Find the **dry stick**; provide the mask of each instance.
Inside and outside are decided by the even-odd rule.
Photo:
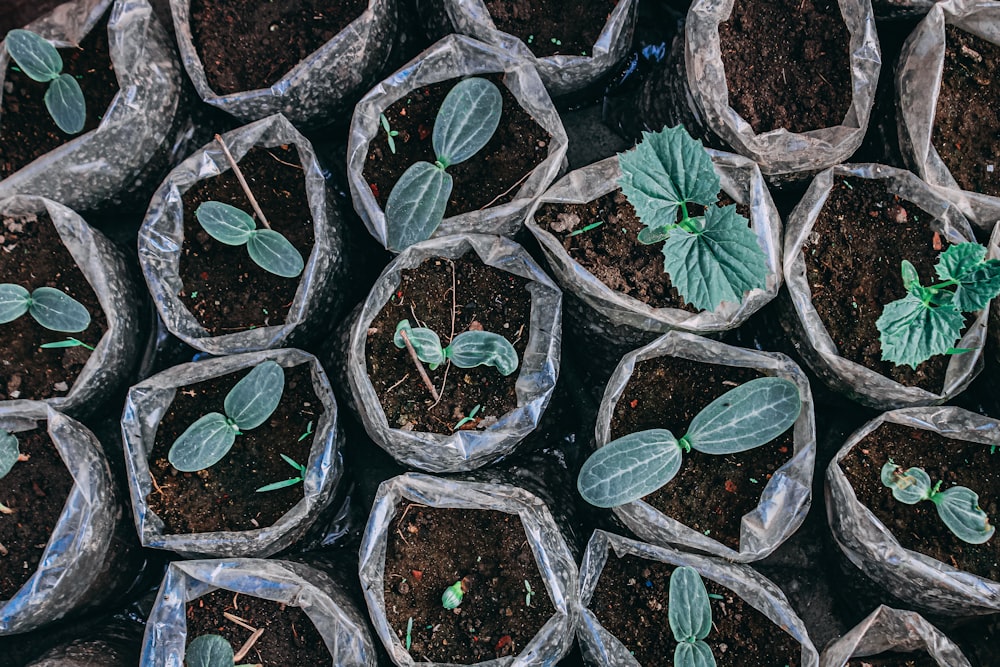
[[[454,262],[450,260],[446,260],[451,265],[452,281],[451,293],[452,297],[451,324],[451,331],[448,343],[450,345],[455,335],[456,288],[456,274]],[[439,393],[439,397],[427,410],[433,409],[440,401],[446,388],[448,376],[451,364],[450,357],[447,361],[444,372],[442,386]]]
[[[250,202],[252,207],[265,228],[271,229],[269,224],[255,197],[251,191],[245,178],[236,161],[229,150],[221,135],[216,134],[215,139],[221,148],[240,184]]]
[[[408,336],[405,330],[400,330],[400,335],[405,344],[410,355],[425,385],[428,389],[435,401],[440,400],[438,393],[425,370],[423,365],[419,358],[415,349],[410,341]]]
[[[238,625],[243,628],[252,632],[256,632],[258,628],[256,628],[251,625],[244,619],[228,612],[224,612],[223,614],[226,619]]]
[[[529,171],[508,189],[499,195],[495,197],[492,201],[487,204],[478,210],[483,210],[490,207],[500,199],[508,194],[517,187],[519,186],[531,175],[532,171]]]
[[[234,663],[237,663],[244,659],[265,631],[263,627],[254,632],[234,656]]]

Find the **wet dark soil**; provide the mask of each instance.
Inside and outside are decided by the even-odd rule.
[[[556,55],[592,55],[591,49],[596,42],[618,0],[486,0],[486,5],[497,29],[516,36],[528,45],[534,55],[541,57]]]

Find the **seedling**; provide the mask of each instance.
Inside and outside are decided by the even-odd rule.
[[[715,667],[716,662],[710,647],[703,641],[709,634],[713,626],[710,599],[703,581],[698,572],[690,567],[682,566],[676,568],[670,576],[668,608],[668,622],[677,643],[673,663],[675,667]]]
[[[34,32],[22,29],[15,29],[7,33],[4,44],[8,53],[14,61],[28,77],[35,81],[49,84],[43,99],[45,105],[53,120],[61,131],[70,135],[81,132],[86,122],[86,105],[83,93],[78,82],[72,75],[62,72],[63,61],[59,53],[52,43]]]
[[[21,455],[19,449],[19,443],[16,437],[12,433],[0,428],[0,479],[4,478],[11,470],[16,463],[20,460]]]
[[[952,533],[965,542],[972,544],[983,544],[993,536],[995,529],[990,523],[987,515],[979,506],[978,494],[963,486],[954,486],[942,492],[940,488],[942,484],[941,480],[932,486],[931,478],[922,468],[914,467],[905,470],[890,460],[881,468],[881,480],[884,486],[892,489],[892,494],[895,499],[909,505],[913,505],[925,500],[934,503],[939,516]]]
[[[679,440],[667,429],[654,429],[633,433],[615,440],[600,448],[584,463],[578,478],[578,490],[586,501],[598,507],[609,508],[638,500],[665,485],[678,473],[684,453],[692,449],[707,454],[722,455],[746,451],[767,443],[788,429],[797,419],[801,409],[799,392],[795,384],[782,378],[766,377],[753,380],[728,391],[704,408],[692,421],[687,433]]]
[[[464,578],[463,578],[445,589],[441,599],[443,607],[447,610],[451,610],[457,608],[461,603],[468,588]]]
[[[464,417],[453,427],[453,431],[456,431],[462,428],[466,424],[474,422],[476,416],[481,409],[481,405],[477,404],[473,408],[468,415]]]
[[[935,355],[966,352],[953,348],[961,337],[964,320],[962,313],[979,311],[986,307],[991,299],[1000,294],[1000,259],[986,259],[987,248],[979,244],[968,242],[950,246],[940,256],[934,270],[941,282],[928,286],[922,286],[916,269],[909,261],[903,260],[901,270],[906,296],[887,305],[876,323],[880,336],[882,359],[913,368]]]
[[[273,483],[261,487],[256,490],[257,493],[263,492],[267,492],[289,487],[299,483],[303,482],[306,469],[304,465],[298,463],[284,454],[280,454],[281,458],[292,467],[299,472],[298,476],[286,480]]]
[[[481,365],[494,366],[504,377],[512,374],[517,368],[519,362],[516,351],[511,343],[501,335],[483,331],[468,331],[458,334],[447,347],[442,347],[438,335],[429,328],[412,328],[407,319],[398,323],[394,337],[394,344],[401,349],[406,347],[400,332],[405,332],[421,361],[429,364],[431,370],[435,370],[439,365],[449,359],[460,368],[471,368]]]
[[[411,648],[412,642],[413,617],[409,617],[408,619],[405,640],[405,647],[408,652]]]
[[[386,203],[387,245],[390,250],[398,251],[430,237],[441,223],[453,188],[453,177],[446,171],[448,167],[470,159],[488,143],[498,127],[502,111],[502,97],[497,87],[489,81],[481,78],[469,78],[456,85],[444,99],[435,121],[432,138],[436,160],[433,164],[425,161],[416,162],[405,171],[393,188]]]
[[[398,136],[399,132],[395,130],[391,130],[389,122],[383,112],[380,116],[380,123],[387,136],[387,142],[392,154],[396,154],[396,148],[394,138]]]
[[[597,221],[587,225],[580,229],[571,232],[566,236],[571,237],[576,236],[585,233],[603,225],[605,221]]]
[[[720,179],[714,169],[711,158],[700,142],[692,138],[681,125],[657,132],[643,132],[643,141],[634,149],[618,155],[622,176],[618,183],[644,226],[637,240],[646,245],[663,242],[664,268],[672,283],[686,302],[698,308],[713,311],[724,301],[739,304],[747,291],[766,287],[767,266],[766,257],[746,219],[737,212],[735,205],[717,207]],[[688,206],[693,203],[705,206],[704,216],[690,216]]]
[[[93,352],[95,348],[73,337],[68,337],[64,340],[47,343],[38,346],[43,349],[54,349],[78,347],[83,347]]]
[[[0,284],[0,325],[12,322],[26,313],[30,314],[41,326],[54,331],[73,333],[82,332],[89,326],[91,318],[86,308],[79,302],[58,289],[47,287],[39,287],[31,292],[19,285],[8,283]]]
[[[235,442],[236,436],[258,427],[270,417],[280,402],[284,386],[284,370],[275,361],[265,361],[257,366],[234,386],[224,400],[224,414],[213,412],[201,417],[190,426],[176,439],[168,453],[168,461],[180,472],[194,472],[208,468],[222,459],[229,451]]]
[[[306,431],[302,434],[298,438],[297,442],[301,442],[313,434],[313,422],[314,421],[310,420],[307,425]]]
[[[224,637],[212,634],[199,636],[188,645],[185,651],[185,661],[186,667],[236,667],[236,658],[232,647]],[[241,667],[263,667],[259,664],[251,665],[247,664]]]
[[[524,585],[526,593],[525,598],[525,606],[530,608],[531,603],[531,599],[534,594],[529,582],[526,580],[524,580]]]

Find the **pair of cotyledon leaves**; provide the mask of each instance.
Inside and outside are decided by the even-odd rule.
[[[0,479],[4,478],[10,471],[18,460],[20,455],[18,439],[13,434],[3,429],[0,429]]]
[[[54,46],[47,40],[35,33],[24,29],[16,29],[8,32],[4,41],[6,50],[14,61],[28,77],[35,81],[50,84],[44,96],[44,104],[58,127],[66,134],[75,134],[81,132],[86,122],[86,106],[84,96],[79,84],[73,76],[62,72],[63,60]]]
[[[983,544],[993,536],[995,529],[990,523],[987,515],[979,506],[978,494],[964,486],[955,486],[942,491],[937,490],[941,483],[932,486],[931,478],[922,468],[914,467],[904,470],[890,460],[881,468],[881,480],[884,486],[891,488],[893,496],[899,501],[909,505],[913,505],[926,500],[931,501],[935,506],[939,516],[952,533],[965,542],[973,544]]]
[[[498,127],[502,111],[502,97],[497,87],[490,81],[480,78],[468,78],[455,85],[445,98],[435,120],[432,142],[437,160],[433,163],[421,161],[412,165],[404,172],[391,191],[385,209],[388,249],[398,252],[411,245],[429,238],[441,223],[453,188],[453,178],[445,169],[472,157],[488,143]]]
[[[712,615],[709,596],[702,578],[695,569],[687,566],[679,566],[670,575],[668,606],[668,621],[675,639],[678,643],[675,649],[673,667],[716,667],[716,662],[710,647],[703,641],[712,630]]]
[[[28,313],[43,327],[55,331],[74,333],[84,331],[89,326],[91,318],[86,308],[79,302],[58,289],[47,287],[39,287],[31,292],[17,284],[5,283],[0,285],[0,325],[11,322]]]
[[[483,331],[468,331],[458,334],[447,347],[442,347],[439,336],[430,328],[413,328],[405,318],[398,323],[394,336],[394,344],[401,349],[406,346],[400,332],[405,332],[419,359],[430,366],[431,370],[436,369],[438,365],[449,359],[459,368],[471,368],[481,365],[493,366],[505,377],[516,371],[519,362],[516,350],[508,340],[499,334]]]
[[[676,475],[682,462],[683,453],[692,449],[706,454],[721,455],[745,451],[767,443],[788,429],[798,417],[801,410],[800,394],[795,384],[782,378],[764,377],[743,384],[724,394],[704,408],[692,421],[687,433],[679,440],[667,429],[653,429],[630,434],[615,440],[600,448],[584,463],[578,478],[578,490],[586,501],[598,507],[614,507],[638,500],[662,487]]]
[[[280,233],[270,229],[257,229],[255,220],[244,211],[234,206],[216,201],[208,201],[201,204],[196,211],[196,217],[203,228],[211,237],[224,244],[232,246],[246,245],[248,253],[252,260],[265,270],[282,277],[289,278],[298,276],[304,268],[304,262],[298,250]]]

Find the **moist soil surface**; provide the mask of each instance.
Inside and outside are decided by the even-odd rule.
[[[0,480],[0,502],[12,510],[12,514],[0,513],[0,542],[8,552],[0,556],[0,601],[9,600],[35,572],[51,534],[57,523],[74,482],[45,428],[37,428],[32,430],[14,433],[18,440],[20,454],[29,456],[29,460],[16,463],[8,474]]]
[[[285,370],[285,385],[280,404],[267,422],[238,436],[232,449],[221,461],[205,470],[194,473],[180,473],[169,464],[167,456],[172,443],[196,420],[212,411],[222,413],[225,396],[251,369],[178,388],[174,400],[159,424],[149,461],[155,489],[146,497],[150,507],[164,522],[166,534],[184,534],[219,531],[244,531],[270,526],[303,497],[303,486],[299,484],[273,491],[257,493],[256,489],[272,483],[296,477],[299,473],[279,456],[284,454],[300,464],[307,465],[314,434],[299,438],[308,431],[311,421],[314,430],[325,410],[313,391],[309,364],[302,364]]]
[[[40,156],[97,127],[119,88],[110,58],[106,20],[97,24],[81,42],[78,48],[58,48],[63,61],[63,71],[77,78],[83,92],[87,110],[84,128],[80,134],[67,135],[58,128],[44,105],[44,97],[49,84],[33,81],[12,63],[8,65],[3,82],[2,104],[0,104],[0,179],[6,178]]]
[[[1000,197],[1000,46],[987,41],[950,25],[945,25],[946,46],[942,81],[935,112],[932,143],[954,178],[962,189]]]
[[[924,653],[919,654],[911,653],[883,653],[875,656],[852,659],[846,663],[845,667],[939,667],[937,660]]]
[[[693,450],[684,454],[680,470],[668,484],[642,499],[664,514],[710,537],[735,550],[739,548],[741,517],[756,508],[766,484],[776,470],[791,458],[794,448],[792,428],[763,446],[744,452],[722,456],[705,454]],[[739,385],[765,375],[754,369],[708,364],[675,357],[660,357],[639,362],[615,407],[611,425],[611,437],[616,439],[632,433],[654,428],[666,429],[679,438],[684,434],[694,417],[712,401]]]
[[[781,128],[794,132],[803,132],[842,124],[850,107],[852,89],[849,54],[850,37],[836,0],[736,0],[730,18],[719,25],[719,36],[731,107],[759,134]]]
[[[886,305],[906,295],[900,268],[903,259],[909,260],[916,268],[923,284],[934,284],[936,275],[933,269],[940,253],[951,245],[930,226],[931,216],[915,205],[889,192],[883,180],[838,177],[802,251],[813,303],[841,356],[905,385],[919,387],[935,393],[942,390],[950,356],[938,355],[912,369],[882,360],[880,336],[876,323]]]
[[[482,76],[497,85],[502,97],[503,110],[497,130],[485,147],[468,160],[448,167],[447,171],[454,180],[453,189],[445,213],[447,217],[506,203],[514,199],[523,181],[548,156],[550,136],[521,106],[503,83],[503,75],[495,74]],[[392,131],[400,133],[394,138],[395,154],[389,148],[386,134],[382,128],[371,142],[363,173],[379,205],[384,209],[390,194],[397,181],[412,164],[419,161],[435,162],[432,135],[436,117],[446,95],[462,79],[453,79],[415,89],[389,107],[384,113]]]
[[[232,170],[228,170],[216,177],[198,182],[182,195],[184,211],[184,236],[179,271],[184,287],[179,297],[201,325],[213,336],[256,328],[283,324],[296,294],[301,277],[284,278],[264,270],[251,259],[245,246],[229,246],[214,239],[205,232],[194,214],[201,203],[214,200],[236,206],[256,218],[251,205]],[[268,148],[253,147],[238,163],[272,229],[285,235],[307,263],[314,244],[314,226],[306,194],[304,173],[293,145]]]
[[[71,334],[49,330],[39,324],[29,313],[0,327],[0,400],[19,398],[37,400],[66,395],[90,358],[91,351],[82,346],[42,350],[41,344],[60,341],[73,337],[95,348],[107,329],[107,320],[93,289],[62,242],[56,229],[46,214],[13,217],[0,216],[0,282],[18,284],[31,291],[44,285],[61,290],[81,303],[91,315],[91,323],[85,331]]]
[[[991,580],[1000,582],[1000,540],[995,537],[980,546],[966,543],[953,534],[940,519],[933,503],[928,501],[907,505],[895,500],[890,489],[882,484],[880,474],[882,466],[890,459],[903,468],[922,467],[934,483],[942,479],[942,491],[957,485],[965,486],[978,494],[980,506],[994,522],[1000,515],[1000,470],[997,465],[997,454],[991,454],[991,446],[946,438],[933,432],[887,423],[868,435],[845,456],[840,465],[862,505],[868,507],[896,538],[903,547]]]
[[[647,245],[637,242],[638,234],[644,227],[631,204],[619,189],[585,204],[546,204],[540,207],[535,215],[536,222],[559,239],[567,253],[584,268],[611,289],[641,301],[653,308],[677,308],[693,313],[701,312],[696,308],[687,304],[674,287],[664,269],[663,242]],[[726,194],[720,193],[720,207],[734,203]],[[737,211],[747,219],[750,213],[749,208],[743,205],[737,205]],[[700,206],[692,204],[688,206],[692,215],[701,215]],[[580,230],[598,221],[604,224],[584,232]]]
[[[325,665],[330,663],[331,657],[321,636],[308,616],[300,608],[223,589],[218,589],[187,603],[187,646],[197,637],[208,634],[222,635],[237,652],[249,639],[253,632],[225,618],[225,612],[238,617],[254,628],[263,628],[264,632],[239,664],[243,665],[258,664],[268,667],[285,667],[297,665]]]
[[[480,406],[473,421],[462,426],[465,430],[484,429],[518,406],[515,386],[529,338],[531,306],[526,279],[483,264],[475,253],[470,252],[452,262],[442,258],[429,258],[416,268],[403,271],[401,282],[395,294],[374,319],[369,328],[366,345],[367,369],[374,388],[379,397],[390,427],[450,435],[459,421]],[[513,345],[519,360],[518,370],[506,377],[491,365],[463,369],[447,363],[432,371],[426,363],[424,367],[442,399],[435,405],[407,350],[396,347],[393,341],[397,323],[406,318],[413,327],[424,326],[436,332],[445,348],[456,334],[477,328],[502,335]],[[455,291],[452,295],[453,275]]]
[[[413,618],[410,654],[416,661],[471,664],[519,653],[555,613],[518,516],[491,510],[439,509],[416,505],[400,505],[389,533],[384,573],[386,610],[389,623],[405,646],[408,621]],[[442,595],[447,588],[460,580],[464,581],[466,590],[460,606],[452,611],[442,607]],[[526,604],[526,581],[531,588],[530,606]]]
[[[193,42],[203,64],[209,87],[219,95],[266,88],[277,82],[295,66],[334,37],[350,23],[359,17],[368,5],[368,0],[272,0],[254,5],[253,11],[248,11],[246,0],[191,0],[190,23]]]
[[[618,0],[486,0],[486,5],[497,29],[517,37],[527,44],[534,55],[538,57],[557,55],[592,55],[591,49],[596,42]]]
[[[665,656],[673,656],[676,645],[668,620],[669,582],[674,566],[629,555],[619,559],[610,552],[589,607],[603,626],[629,649],[640,664],[649,667],[666,664]],[[799,644],[788,634],[777,627],[763,614],[745,602],[729,589],[703,577],[711,602],[713,627],[705,642],[712,648],[718,667],[799,667],[801,654]]]

